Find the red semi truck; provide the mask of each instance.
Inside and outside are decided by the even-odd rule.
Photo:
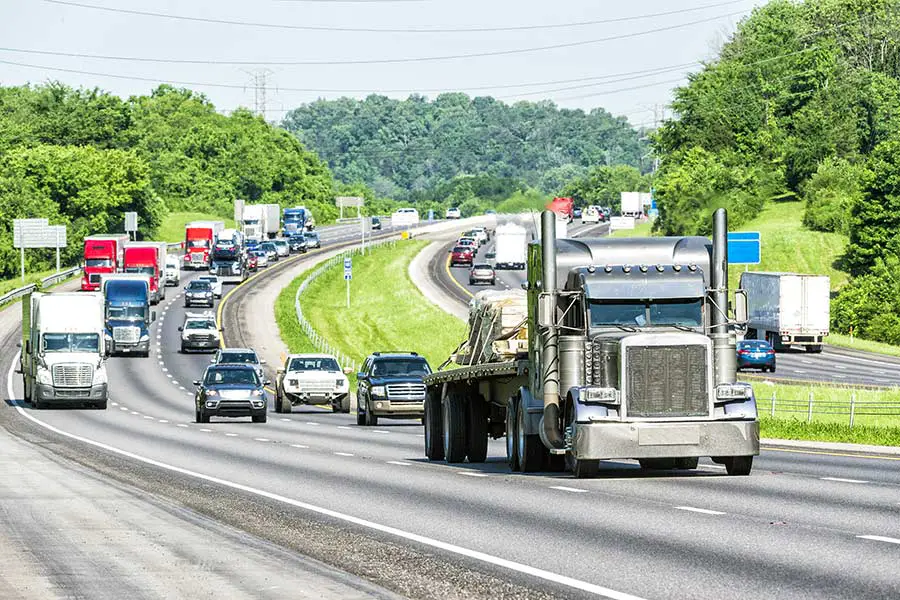
[[[81,291],[98,291],[100,287],[101,274],[106,273],[113,273],[121,271],[123,266],[125,244],[129,238],[127,234],[114,234],[110,235],[95,235],[84,237],[84,271],[81,286]]]
[[[566,219],[569,224],[574,220],[574,202],[572,198],[566,197],[555,197],[549,204],[547,208],[557,214],[557,215]]]
[[[186,224],[184,250],[185,248],[184,269],[207,269],[209,265],[210,252],[214,241],[218,233],[224,229],[224,223],[220,221],[197,221]]]
[[[166,242],[143,241],[141,242],[127,242],[124,253],[124,273],[135,273],[148,275],[150,282],[150,304],[156,304],[165,297],[165,265],[167,250]]]

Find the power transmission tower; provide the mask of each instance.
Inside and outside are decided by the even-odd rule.
[[[250,76],[254,91],[254,112],[265,119],[266,115],[267,91],[270,77],[275,73],[267,68],[261,68],[252,70],[245,71]]]

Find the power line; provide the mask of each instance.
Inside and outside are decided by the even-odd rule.
[[[514,55],[592,45],[604,42],[639,37],[667,31],[679,29],[720,19],[744,14],[745,10],[647,30],[592,39],[515,49],[436,56],[386,59],[326,60],[257,60],[172,59],[145,57],[100,55],[81,53],[0,47],[0,51],[16,53],[91,59],[170,64],[220,65],[251,66],[255,65],[282,66],[314,66],[361,65],[415,63]]]
[[[695,7],[622,17],[553,24],[539,24],[497,27],[443,28],[375,28],[305,25],[257,22],[192,16],[101,6],[66,0],[41,0],[46,3],[84,9],[114,13],[181,21],[234,26],[290,30],[329,32],[410,34],[484,33],[563,29],[628,22],[694,12],[745,2],[748,0],[732,0]]]

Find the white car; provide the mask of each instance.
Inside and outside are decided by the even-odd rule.
[[[215,275],[202,275],[197,279],[208,281],[213,291],[214,296],[217,298],[221,298],[223,289],[223,285],[222,280]]]
[[[482,227],[472,227],[470,232],[474,233],[477,240],[483,245],[490,241],[490,237],[488,233],[486,228]]]
[[[454,207],[446,209],[445,216],[446,219],[457,219],[461,218],[461,213],[459,209]]]
[[[601,219],[601,209],[597,206],[593,205],[586,207],[582,213],[582,223],[599,223]]]
[[[217,350],[220,345],[220,335],[216,323],[214,314],[210,311],[203,313],[186,313],[184,324],[178,328],[181,333],[181,352],[186,352],[190,350]]]
[[[399,227],[403,227],[418,224],[420,219],[417,209],[412,208],[400,208],[392,214],[391,221],[392,226]]]
[[[180,281],[180,258],[173,255],[167,255],[165,266],[165,285],[170,286],[177,286]]]
[[[301,404],[314,405],[330,405],[334,412],[350,413],[349,381],[334,356],[326,354],[292,354],[287,357],[282,368],[277,370],[275,404],[275,410],[279,413],[291,413],[293,406]]]
[[[215,355],[210,361],[211,364],[247,364],[252,365],[261,381],[266,379],[263,367],[265,360],[261,360],[253,349],[239,348],[224,348],[217,351]]]
[[[257,268],[263,268],[268,266],[268,255],[265,251],[261,250],[257,250],[253,252],[257,259]]]

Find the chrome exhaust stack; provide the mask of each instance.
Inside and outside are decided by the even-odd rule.
[[[730,331],[728,315],[728,268],[727,239],[728,223],[726,209],[720,208],[713,213],[712,258],[712,269],[710,275],[711,299],[710,322],[710,334],[713,344],[715,371],[715,384],[736,382],[736,341],[733,331]]]
[[[556,290],[557,271],[556,214],[551,211],[543,211],[541,216],[542,272],[541,276],[542,298],[538,305],[544,307],[543,324],[542,349],[543,416],[541,421],[540,436],[543,443],[549,449],[563,449],[566,443],[560,430],[560,410],[559,387],[560,374],[559,355],[559,330],[556,323],[557,289]]]

